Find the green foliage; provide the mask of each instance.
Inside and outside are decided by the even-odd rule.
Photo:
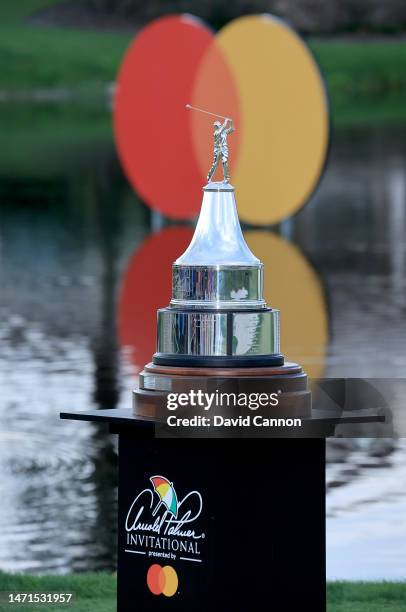
[[[0,22],[1,26],[18,24],[22,22],[30,15],[36,12],[61,3],[61,0],[18,0],[18,2],[14,1],[3,0],[0,5]]]
[[[272,13],[285,18],[301,31],[315,33],[355,32],[359,31],[380,32],[400,32],[406,28],[406,10],[404,0],[234,0],[230,2],[223,0],[146,0],[81,0],[94,14],[127,17],[132,17],[140,21],[147,20],[168,13],[177,13],[190,12],[208,21],[213,27],[219,27],[238,16],[249,13]]]

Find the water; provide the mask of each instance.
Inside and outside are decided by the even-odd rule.
[[[134,284],[130,271],[137,268],[137,251],[153,230],[164,251],[168,229],[164,220],[151,213],[130,190],[117,163],[106,117],[75,116],[32,108],[9,111],[4,123],[16,135],[0,153],[0,477],[0,569],[39,572],[115,569],[116,440],[96,424],[59,421],[59,411],[129,406],[137,372],[153,350],[154,307],[166,305],[169,296],[165,286],[145,305],[142,285]],[[271,265],[272,302],[286,312],[282,330],[285,354],[300,359],[310,373],[331,376],[404,377],[406,362],[405,300],[406,198],[406,126],[342,129],[335,133],[329,167],[315,198],[293,219],[274,229],[291,243],[269,238],[270,259],[283,253],[292,258],[291,276],[301,267],[316,271],[312,286],[300,287],[300,273],[292,284],[304,299],[283,291],[283,280],[275,277],[278,265]],[[334,578],[404,578],[406,445],[403,440],[334,441],[328,447],[328,575]],[[310,337],[289,333],[304,311],[313,333]],[[125,312],[129,294],[135,312],[141,311],[141,326],[134,328]],[[167,279],[166,263],[158,258],[151,265]],[[293,258],[291,242],[301,249]],[[255,244],[258,235],[250,231],[250,239]]]
[[[390,440],[379,440],[373,441],[359,441],[352,446],[347,444],[341,446],[335,440],[328,446],[331,459],[327,472],[328,493],[327,498],[327,574],[330,579],[391,580],[405,580],[406,572],[405,552],[406,548],[406,490],[405,486],[406,462],[406,440],[402,439],[395,444]],[[368,442],[367,448],[362,442]]]

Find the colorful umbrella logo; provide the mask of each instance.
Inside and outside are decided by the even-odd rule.
[[[160,476],[154,476],[149,478],[152,483],[154,488],[154,489],[158,495],[160,500],[158,504],[153,513],[155,515],[162,503],[164,504],[169,512],[177,519],[178,507],[178,502],[176,493],[172,483],[164,477]]]

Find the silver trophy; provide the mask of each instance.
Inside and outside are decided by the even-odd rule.
[[[220,366],[237,367],[283,365],[283,357],[280,353],[279,326],[279,311],[268,307],[263,298],[263,265],[252,253],[244,240],[237,212],[233,186],[229,182],[227,137],[235,130],[231,118],[215,115],[225,120],[222,124],[216,120],[214,124],[214,160],[208,175],[208,184],[203,187],[203,201],[197,225],[189,248],[173,263],[172,282],[172,298],[168,307],[158,310],[157,351],[152,360],[158,365],[196,366],[209,367]],[[223,180],[218,182],[211,181],[221,159],[223,170]],[[213,114],[188,105],[191,109]]]

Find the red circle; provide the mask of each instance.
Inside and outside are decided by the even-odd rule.
[[[147,575],[147,584],[151,592],[155,595],[160,595],[165,587],[165,576],[162,567],[158,564],[152,564],[148,570]]]
[[[193,234],[192,229],[185,227],[171,227],[163,230],[147,238],[140,248],[136,250],[130,259],[123,277],[118,306],[118,330],[120,345],[130,348],[131,361],[138,368],[143,367],[151,358],[156,349],[156,313],[157,309],[168,305],[171,298],[172,264],[186,249],[190,242]]]
[[[201,186],[204,179],[197,164],[189,124],[188,111],[184,107],[191,99],[196,72],[201,58],[213,39],[211,31],[197,18],[187,15],[161,17],[143,29],[128,49],[118,75],[114,114],[114,125],[116,142],[120,159],[127,177],[140,195],[149,205],[163,214],[173,218],[192,218],[198,213],[201,201]]]

